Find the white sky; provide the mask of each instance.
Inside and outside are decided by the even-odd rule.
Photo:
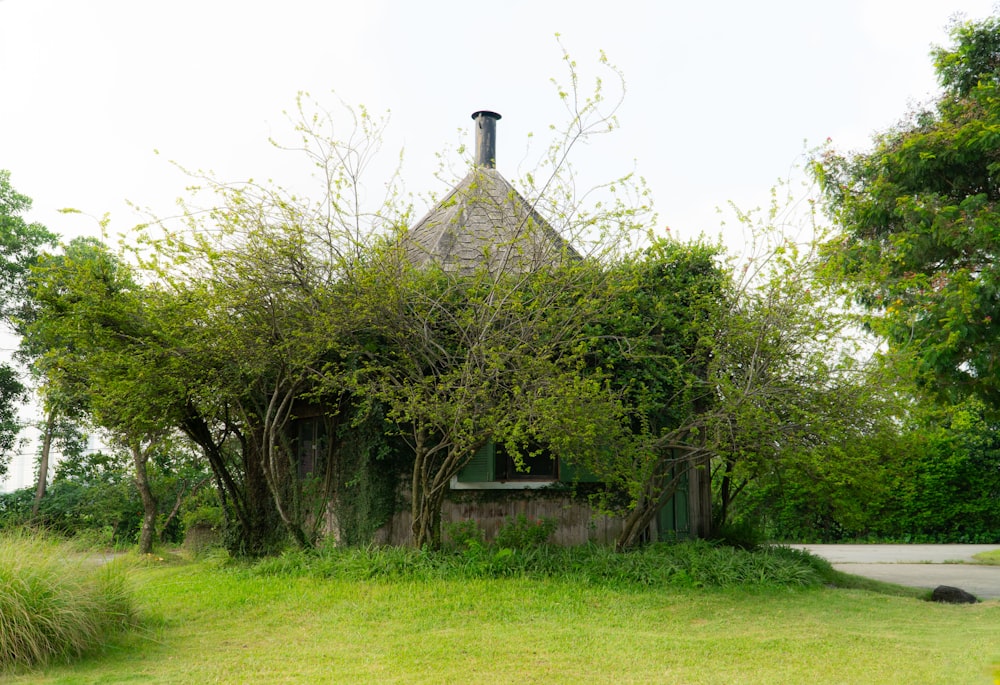
[[[591,0],[404,1],[214,0],[0,0],[0,168],[10,170],[13,187],[35,200],[30,217],[66,237],[97,233],[95,217],[110,212],[112,231],[125,231],[139,220],[126,199],[168,215],[187,181],[167,160],[214,171],[225,180],[301,178],[302,158],[270,149],[267,137],[286,138],[290,130],[282,113],[303,89],[333,108],[336,96],[378,112],[392,110],[386,146],[388,160],[405,147],[404,176],[409,192],[444,191],[432,175],[439,150],[472,140],[471,113],[482,108],[499,112],[497,166],[508,178],[517,178],[529,131],[542,141],[549,125],[565,121],[550,78],[566,79],[556,32],[590,84],[601,49],[623,70],[628,84],[620,131],[579,151],[575,161],[585,181],[603,181],[636,166],[652,188],[661,223],[683,238],[720,233],[717,208],[731,200],[746,208],[766,203],[773,181],[788,174],[805,149],[831,138],[839,149],[863,149],[872,133],[896,123],[910,103],[926,100],[937,88],[928,54],[931,44],[945,44],[947,21],[958,12],[979,20],[993,10],[993,0],[760,0],[595,2]],[[14,480],[30,479],[30,467],[14,466]],[[58,214],[62,207],[74,207],[92,216]]]

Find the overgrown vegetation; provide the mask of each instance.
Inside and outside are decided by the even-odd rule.
[[[54,477],[43,498],[36,501],[34,488],[26,488],[8,493],[0,493],[0,529],[15,529],[30,526],[68,537],[86,539],[91,545],[118,548],[134,545],[138,542],[143,520],[143,507],[131,477],[131,468],[127,456],[121,453],[83,452],[63,458],[56,467]],[[225,526],[216,491],[207,486],[208,476],[187,454],[161,450],[153,454],[148,466],[151,488],[158,504],[156,522],[160,542],[181,543],[188,524],[207,524],[219,530]]]
[[[35,535],[6,531],[0,533],[0,672],[77,657],[100,648],[118,633],[134,625],[136,617],[133,598],[123,566],[114,563],[102,565],[70,554],[65,544]]]
[[[796,452],[748,490],[738,510],[771,541],[830,542],[861,540],[912,543],[992,543],[1000,541],[1000,434],[981,401],[970,399],[947,408],[928,403],[912,406],[905,420],[859,438],[854,442],[808,452]]]
[[[507,538],[518,537],[519,546],[484,545],[468,537],[463,548],[452,552],[383,547],[363,549],[325,548],[311,552],[290,550],[277,557],[259,561],[246,571],[252,575],[397,581],[462,580],[492,578],[561,579],[569,583],[621,587],[697,588],[702,587],[815,587],[832,578],[830,565],[804,552],[780,547],[749,551],[702,542],[674,544],[655,544],[623,554],[601,545],[567,548],[544,545],[519,533],[510,533]]]

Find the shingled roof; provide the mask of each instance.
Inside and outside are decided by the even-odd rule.
[[[476,164],[467,176],[439,203],[409,230],[404,243],[407,255],[411,262],[419,265],[432,262],[451,272],[470,272],[486,264],[492,273],[522,273],[553,264],[567,257],[578,258],[577,253],[532,207],[494,167],[495,157],[495,122],[501,116],[492,112],[478,112],[472,115],[477,122],[477,141]]]

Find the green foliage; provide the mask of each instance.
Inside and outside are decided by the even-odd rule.
[[[786,461],[775,473],[749,492],[743,510],[745,516],[762,521],[769,539],[830,542],[864,539],[905,542],[949,543],[992,543],[1000,540],[1000,451],[996,427],[982,403],[970,400],[949,409],[932,407],[914,412],[908,423],[883,433],[863,436],[851,444]]]
[[[883,519],[871,526],[878,537],[891,537],[913,542],[1000,543],[1000,440],[993,415],[981,402],[970,400],[948,409],[931,413],[908,438],[909,453],[898,455],[899,460],[888,484],[889,494],[883,505]]]
[[[5,493],[0,493],[0,530],[22,527],[30,520],[32,505],[35,491],[31,488],[24,488]]]
[[[734,521],[728,521],[713,531],[713,539],[725,545],[745,550],[757,550],[766,540],[763,533],[754,522],[744,518]]]
[[[181,518],[182,527],[186,530],[197,527],[207,527],[220,532],[225,526],[225,514],[220,504],[217,491],[208,488],[202,488],[186,501]]]
[[[1000,25],[995,17],[979,23],[960,23],[952,27],[953,47],[935,50],[935,64],[944,92],[932,107],[915,113],[874,140],[872,151],[847,155],[827,150],[816,160],[815,170],[832,216],[843,232],[826,244],[830,272],[843,280],[853,299],[868,312],[867,323],[896,349],[910,353],[926,388],[949,403],[972,393],[983,399],[991,410],[1000,407],[1000,374],[996,373],[998,342],[994,321],[1000,313],[1000,267],[995,257],[1000,198],[997,155],[1000,150],[1000,61],[996,59]]]
[[[336,439],[330,454],[336,480],[334,488],[336,495],[331,505],[337,525],[337,538],[340,545],[363,546],[372,544],[377,530],[391,519],[398,509],[398,491],[401,478],[410,466],[406,456],[405,446],[393,442],[391,426],[386,421],[379,406],[351,407],[340,419],[336,432]]]
[[[40,224],[26,222],[22,216],[30,210],[31,199],[16,192],[10,183],[10,171],[0,170],[0,317],[7,325],[23,305],[25,280],[43,247],[55,244],[56,236]]]
[[[40,504],[37,517],[32,515],[31,505],[34,494],[34,488],[27,488],[0,496],[0,526],[7,528],[33,523],[65,536],[89,535],[98,537],[105,545],[117,546],[135,543],[142,518],[142,507],[129,475],[127,462],[119,455],[98,452],[88,454],[68,455],[58,466],[53,480]]]
[[[657,240],[640,253],[623,257],[607,267],[597,298],[604,302],[589,318],[586,341],[581,344],[591,376],[616,398],[620,408],[615,429],[601,427],[590,450],[567,444],[560,453],[572,455],[572,462],[599,476],[609,487],[599,501],[604,510],[627,513],[627,524],[618,544],[625,547],[636,543],[649,520],[670,497],[702,454],[698,419],[714,405],[707,378],[719,309],[724,306],[729,275],[718,263],[719,249],[701,242],[683,243],[671,240]]]
[[[27,396],[27,390],[12,367],[4,363],[0,367],[0,479],[6,474],[9,460],[17,444],[17,440],[21,426],[18,416],[18,408],[25,400]]]
[[[86,538],[104,546],[123,547],[137,543],[142,523],[143,507],[133,483],[127,456],[119,452],[66,453],[57,466],[53,480],[40,504],[37,516],[32,513],[34,489],[28,488],[0,495],[0,528],[8,529],[29,524],[39,526],[64,536]],[[151,483],[160,503],[159,515],[164,529],[163,541],[178,542],[183,538],[184,520],[198,518],[189,510],[199,508],[221,529],[224,517],[215,493],[206,488],[192,494],[189,481],[205,481],[205,474],[196,468],[192,473],[176,455],[160,453],[152,461],[150,471]],[[177,510],[167,525],[168,516],[176,505]]]
[[[824,565],[807,554],[783,548],[769,548],[753,552],[699,542],[675,544],[658,544],[621,554],[608,547],[590,546],[572,548],[532,545],[519,547],[483,546],[474,542],[461,551],[449,552],[383,547],[364,549],[325,548],[315,553],[289,551],[278,557],[261,561],[246,570],[253,575],[334,578],[365,580],[457,580],[479,578],[559,579],[569,583],[627,588],[632,587],[791,587],[816,586],[824,580]]]
[[[101,647],[114,635],[136,623],[132,594],[126,582],[124,567],[114,564],[100,566],[81,560],[73,561],[65,546],[45,539],[15,532],[0,533],[0,672],[45,664],[49,662],[75,658]]]
[[[137,283],[131,269],[96,239],[76,239],[66,246],[62,255],[47,255],[31,273],[29,308],[22,322],[22,354],[31,360],[35,371],[45,379],[47,393],[67,405],[83,407],[94,423],[108,431],[116,444],[130,452],[133,478],[144,508],[139,544],[145,554],[152,548],[158,506],[148,478],[149,459],[169,435],[182,391],[166,371],[179,362],[157,343],[157,322],[148,315],[155,296]]]
[[[485,542],[485,533],[476,520],[461,520],[444,523],[444,537],[450,548],[460,551],[466,551],[478,546],[483,546]]]
[[[954,45],[950,48],[936,48],[932,53],[939,82],[946,91],[960,97],[967,97],[981,85],[998,85],[1000,74],[1000,18],[990,17],[978,23],[968,22],[955,22],[951,28],[951,35]]]
[[[39,224],[26,222],[22,216],[31,208],[31,199],[16,192],[10,183],[10,172],[0,169],[0,322],[9,327],[13,326],[14,320],[24,307],[26,279],[42,248],[55,242],[56,236]],[[17,409],[25,401],[27,393],[16,372],[9,364],[3,362],[0,366],[0,479],[6,472],[8,462],[20,431]]]
[[[994,541],[997,528],[997,483],[993,423],[1000,408],[1000,374],[996,373],[1000,344],[995,321],[1000,311],[1000,270],[996,256],[1000,218],[1000,163],[1000,18],[991,17],[979,22],[955,22],[951,28],[952,46],[934,49],[934,64],[943,90],[937,100],[874,139],[872,150],[850,155],[827,149],[814,161],[829,212],[843,231],[824,246],[828,273],[841,281],[851,301],[865,312],[865,323],[888,342],[897,359],[910,366],[920,385],[946,407],[937,418],[926,415],[907,424],[896,445],[874,438],[843,450],[857,470],[842,469],[838,479],[848,483],[846,494],[826,498],[800,474],[787,473],[783,503],[775,508],[776,529],[784,535],[812,535],[827,539],[862,536],[913,541]],[[962,404],[969,397],[980,398],[982,405]],[[867,449],[871,458],[857,459]]]
[[[555,531],[558,523],[555,519],[547,517],[530,521],[523,513],[506,519],[501,525],[494,539],[494,543],[497,547],[513,549],[528,549],[545,545]]]

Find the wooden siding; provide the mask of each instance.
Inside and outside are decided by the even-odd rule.
[[[622,519],[597,515],[587,503],[574,500],[566,495],[538,497],[518,497],[516,492],[510,491],[509,497],[484,501],[464,498],[460,501],[446,500],[442,508],[442,520],[446,531],[448,522],[476,520],[485,533],[487,540],[492,540],[506,519],[522,514],[530,520],[553,517],[558,523],[550,542],[558,545],[569,546],[584,544],[588,542],[613,545],[622,528]],[[390,522],[379,531],[376,540],[377,544],[406,545],[411,543],[411,512],[407,509],[396,514]]]

